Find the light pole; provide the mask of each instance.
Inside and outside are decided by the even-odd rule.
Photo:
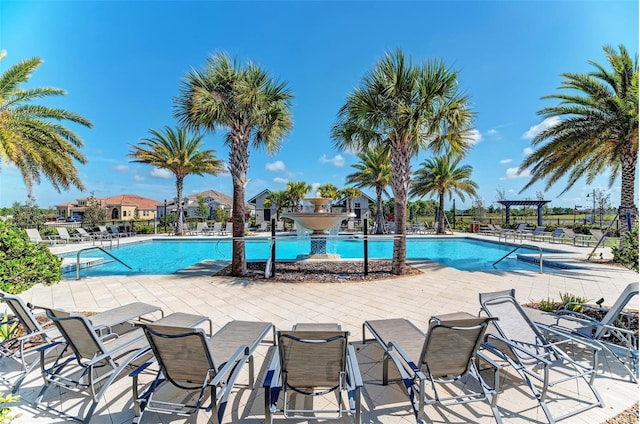
[[[453,200],[453,226],[455,229],[456,225],[456,210],[455,197]]]
[[[163,215],[164,221],[164,231],[166,234],[167,228],[167,202],[168,201],[164,200],[164,211]]]
[[[593,209],[592,222],[590,223],[594,224],[595,223],[595,219],[596,201],[596,190],[594,189],[593,188],[592,193],[587,193],[587,200],[590,196],[590,194],[592,195],[593,205]]]

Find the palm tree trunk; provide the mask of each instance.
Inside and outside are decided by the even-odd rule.
[[[246,262],[244,236],[245,208],[245,195],[246,175],[248,167],[248,142],[249,134],[247,130],[246,132],[241,132],[236,136],[232,135],[233,140],[230,146],[230,172],[232,176],[233,186],[232,237],[233,235],[232,248],[232,265],[231,274],[234,276],[242,276],[246,274]]]
[[[637,219],[638,211],[634,202],[635,186],[635,180],[637,153],[631,147],[631,142],[623,153],[621,158],[622,172],[621,195],[621,199],[619,211],[619,218],[621,223],[620,227],[621,233],[623,233],[631,230],[635,224]],[[627,214],[629,214],[629,219],[631,226],[628,225]],[[621,237],[621,242],[625,238]]]
[[[395,231],[392,264],[392,273],[399,275],[403,275],[407,273],[406,260],[406,213],[407,195],[410,182],[411,166],[410,167],[411,151],[407,144],[398,139],[394,144],[392,151],[393,176],[392,181],[392,188],[395,200]]]
[[[444,215],[444,192],[440,192],[439,195],[439,204],[438,225],[437,234],[445,234],[444,226],[445,222]]]
[[[180,176],[176,176],[177,208],[176,226],[175,235],[180,236],[184,235],[184,229],[182,217],[183,217],[183,207],[182,203],[183,195],[183,189],[184,177]]]
[[[384,234],[384,222],[383,211],[382,190],[377,189],[376,192],[376,198],[377,208],[375,221],[376,225],[376,234]]]

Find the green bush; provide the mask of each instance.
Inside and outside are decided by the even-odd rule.
[[[555,306],[555,302],[550,298],[546,298],[548,299],[542,299],[540,302],[540,310],[544,311],[545,312],[554,312]]]
[[[0,221],[0,290],[13,294],[17,294],[28,289],[38,283],[49,285],[59,282],[62,278],[61,269],[62,260],[50,252],[45,245],[31,243],[24,231],[4,221]]]
[[[632,228],[632,230],[624,234],[623,244],[622,248],[614,246],[612,250],[614,258],[614,262],[621,264],[632,269],[637,272],[639,271],[639,247],[638,236],[639,238],[638,224]]]
[[[15,416],[10,415],[11,413],[11,406],[2,406],[4,405],[17,402],[20,400],[20,396],[18,395],[7,394],[6,396],[0,392],[0,424],[9,423],[16,418],[18,418],[23,414],[19,414]]]
[[[136,224],[135,227],[136,234],[154,234],[154,225]],[[159,228],[160,230],[160,225]]]
[[[582,308],[581,304],[586,304],[589,300],[569,293],[560,293],[560,299],[563,306],[570,311],[579,312],[583,309]],[[567,308],[567,304],[571,302],[576,303]]]

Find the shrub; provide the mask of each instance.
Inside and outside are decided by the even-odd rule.
[[[62,260],[50,252],[48,248],[44,245],[31,243],[24,231],[4,221],[0,221],[0,290],[13,294],[17,294],[28,289],[37,283],[42,283],[46,285],[50,285],[62,280],[61,267]]]
[[[13,416],[10,415],[11,411],[11,406],[2,406],[2,405],[19,401],[20,397],[19,395],[6,394],[8,395],[4,396],[4,393],[0,392],[0,424],[9,423],[16,418],[18,418],[22,415],[20,414]]]
[[[152,225],[138,224],[135,227],[136,234],[154,234],[154,228]],[[157,227],[160,229],[160,226]]]
[[[629,231],[625,233],[621,245],[623,247],[612,247],[612,250],[614,258],[614,262],[619,263],[638,272],[639,268],[639,247],[638,236],[639,238],[638,224]]]
[[[540,310],[544,311],[545,312],[554,312],[555,306],[555,302],[550,298],[546,298],[548,299],[542,299],[540,302]]]
[[[571,311],[580,312],[582,308],[581,304],[584,304],[588,302],[588,299],[584,298],[568,293],[560,293],[560,299],[563,306],[567,309]],[[572,302],[577,304],[572,305],[567,308],[567,304]]]

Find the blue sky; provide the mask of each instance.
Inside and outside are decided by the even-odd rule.
[[[270,156],[263,151],[251,151],[246,199],[266,189],[283,190],[288,180],[342,186],[357,159],[352,153],[336,151],[328,134],[347,95],[386,52],[400,48],[416,63],[438,58],[459,72],[460,88],[471,97],[476,135],[475,145],[463,163],[473,165],[473,179],[480,185],[479,195],[487,205],[496,202],[496,189],[504,190],[511,199],[535,199],[537,191],[545,191],[543,182],[518,195],[528,178],[516,172],[536,131],[548,124],[536,112],[554,102],[540,98],[556,92],[564,72],[590,72],[589,60],[606,64],[602,46],[624,44],[634,56],[638,50],[638,1],[428,1],[412,2],[263,1],[187,2],[149,1],[0,1],[0,50],[7,50],[7,56],[0,64],[0,72],[22,59],[35,56],[45,60],[27,85],[65,88],[67,95],[46,102],[78,113],[94,122],[93,130],[70,125],[85,141],[83,152],[90,162],[77,168],[88,191],[82,193],[74,189],[58,194],[46,180],[34,189],[37,205],[45,207],[87,196],[90,191],[100,198],[125,193],[137,194],[161,201],[175,197],[175,178],[149,166],[129,162],[130,145],[149,135],[147,130],[176,125],[172,105],[182,79],[190,69],[202,69],[209,54],[223,51],[242,62],[253,61],[290,87],[293,94],[293,128],[276,155]],[[553,206],[589,205],[585,195],[595,188],[607,188],[607,174],[591,185],[581,182],[559,198],[564,185],[558,183],[544,194]],[[16,167],[0,163],[0,207],[27,200],[26,190]],[[200,177],[190,176],[185,179],[185,194],[213,189],[232,195],[230,175]],[[224,130],[205,136],[206,148],[215,149],[219,158],[228,161],[228,148],[222,144]],[[619,181],[611,189],[612,204],[619,204]],[[431,155],[426,151],[414,159],[414,168]],[[466,205],[458,199],[458,209]]]

